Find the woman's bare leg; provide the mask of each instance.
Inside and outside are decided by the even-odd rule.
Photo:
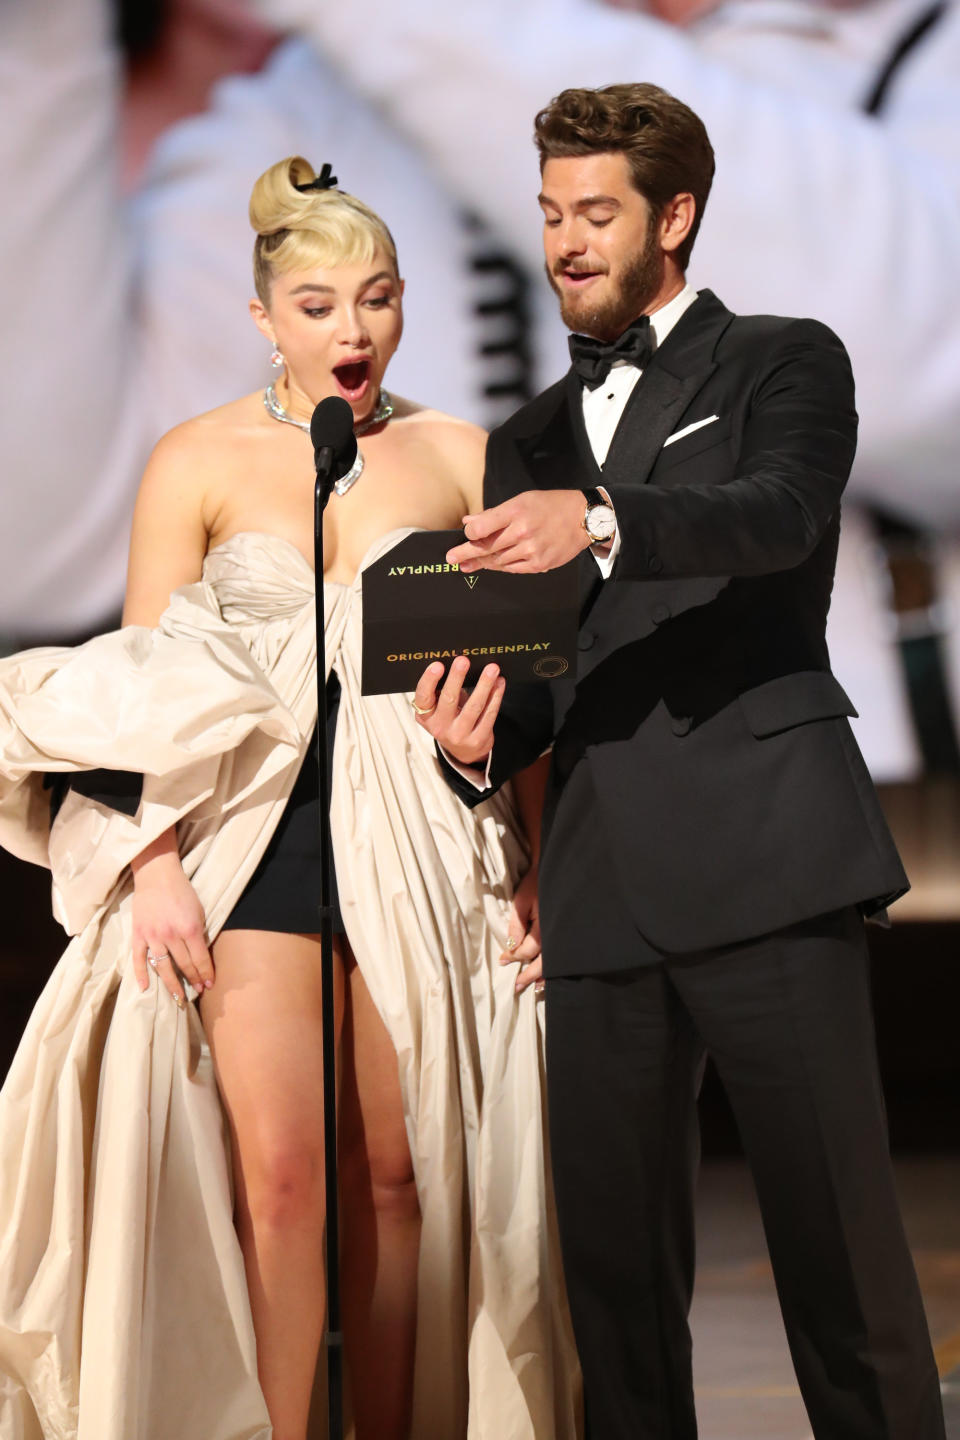
[[[347,995],[343,1028],[340,1112],[340,1149],[342,1208],[343,1312],[346,1349],[351,1372],[357,1440],[406,1440],[410,1433],[420,1231],[420,1214],[401,1104],[396,1051],[357,966],[347,958]]]
[[[239,930],[223,932],[213,946],[217,980],[201,1001],[203,1019],[231,1129],[236,1190],[236,1224],[245,1263],[257,1344],[258,1370],[276,1440],[305,1440],[310,1397],[325,1320],[323,1103],[320,950],[318,937]],[[343,1013],[343,963],[338,951],[335,969],[338,1029]]]

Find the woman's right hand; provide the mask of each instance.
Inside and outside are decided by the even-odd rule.
[[[508,931],[507,948],[500,956],[500,965],[518,962],[520,966],[515,983],[515,993],[518,997],[533,983],[537,995],[543,994],[545,983],[542,974],[542,962],[538,891],[538,864],[533,862],[518,886],[513,898]]]
[[[133,960],[135,972],[142,992],[150,985],[147,970],[149,963],[179,1006],[184,1008],[186,999],[180,977],[184,977],[198,993],[212,986],[215,978],[213,963],[206,941],[204,912],[194,888],[184,873],[176,847],[175,834],[171,830],[134,859],[133,940]]]

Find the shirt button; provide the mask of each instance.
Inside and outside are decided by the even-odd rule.
[[[671,616],[671,611],[669,606],[665,603],[661,602],[657,602],[653,607],[651,612],[653,621],[657,626],[668,620]]]
[[[654,573],[659,573],[662,569],[662,561],[658,555],[652,555],[648,561],[648,570]]]
[[[578,637],[578,649],[582,651],[589,650],[595,644],[596,636],[591,632],[583,632]]]
[[[692,727],[692,718],[685,716],[678,716],[671,719],[671,727],[674,734],[679,737],[686,736],[690,731]]]

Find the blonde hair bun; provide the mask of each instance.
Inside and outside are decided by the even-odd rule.
[[[334,188],[299,190],[297,185],[306,185],[319,177],[308,161],[299,155],[275,163],[256,180],[249,202],[249,220],[257,236],[254,249],[254,278],[258,297],[267,306],[271,284],[277,274],[322,267],[369,263],[379,248],[385,251],[395,272],[399,275],[395,243],[383,219],[356,197]],[[324,167],[324,179],[330,173],[328,166]]]

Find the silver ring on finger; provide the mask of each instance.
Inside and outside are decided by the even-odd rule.
[[[146,953],[146,959],[148,964],[156,971],[161,960],[170,960],[170,952],[166,951],[155,953],[148,947]]]

